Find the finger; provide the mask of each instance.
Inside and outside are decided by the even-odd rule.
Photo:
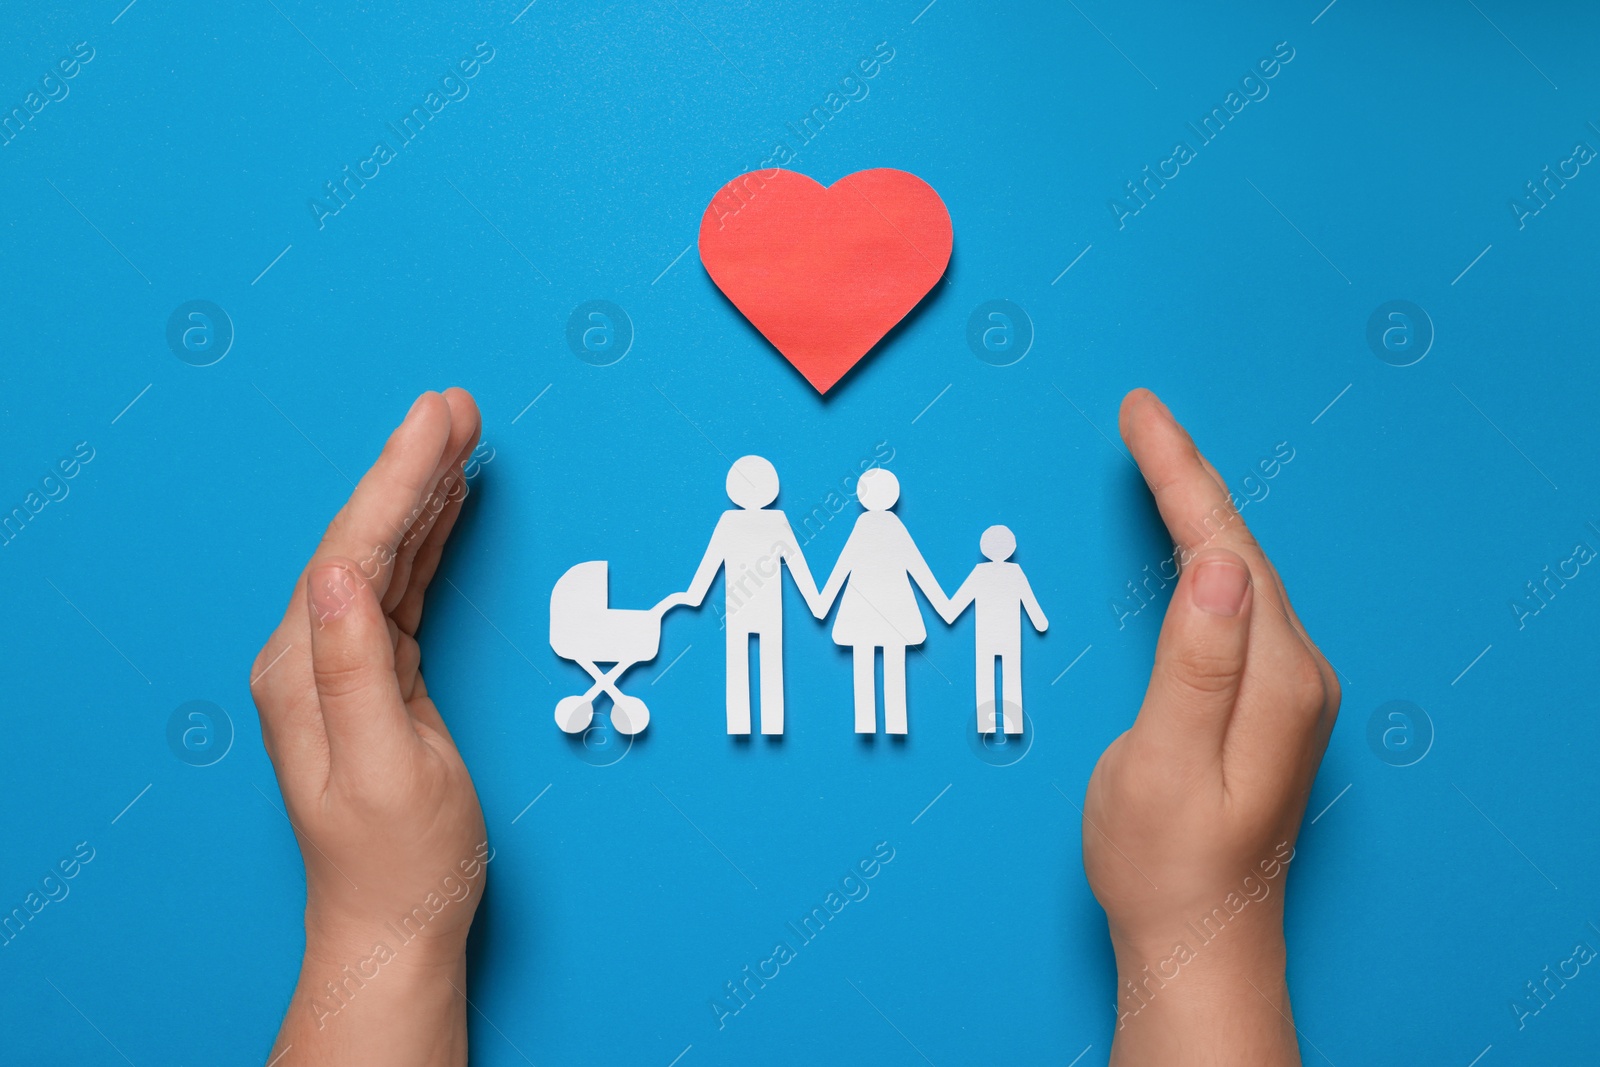
[[[407,633],[415,633],[420,625],[426,594],[440,566],[445,545],[459,517],[466,495],[464,482],[463,489],[447,506],[433,526],[418,553],[413,565],[406,592],[393,611],[394,618]]]
[[[1310,785],[1334,724],[1338,698],[1337,682],[1302,645],[1264,641],[1261,648],[1251,646],[1250,676],[1245,679],[1224,748],[1225,777],[1239,786],[1242,792],[1256,791],[1279,796]]]
[[[419,627],[426,595],[440,565],[445,545],[458,519],[470,490],[463,473],[459,491],[453,493],[424,540],[413,562],[405,592],[391,614],[405,632],[414,634]],[[462,463],[466,462],[475,447],[475,440],[470,440],[463,450]],[[476,408],[474,404],[471,415],[476,416]]]
[[[434,525],[414,561],[406,592],[391,613],[404,632],[415,634],[420,624],[427,592],[440,566],[445,545],[458,519],[464,498],[464,493],[448,505]]]
[[[1284,583],[1275,565],[1262,549],[1261,559],[1268,573],[1254,575],[1255,581],[1270,582],[1271,590],[1276,593],[1275,601],[1283,612],[1287,620],[1309,644],[1309,635],[1294,609],[1288,597]],[[1208,458],[1196,448],[1196,455],[1219,488],[1221,492],[1233,499],[1226,482]],[[1171,418],[1170,411],[1162,403],[1162,407]]]
[[[312,671],[333,767],[380,768],[396,765],[404,743],[416,740],[399,690],[394,651],[387,624],[371,584],[361,580],[350,560],[333,559],[314,564],[307,578],[307,607],[309,612]]]
[[[392,612],[406,592],[415,559],[443,511],[465,493],[466,487],[463,466],[470,458],[477,443],[481,421],[475,402],[465,390],[451,387],[443,395],[450,409],[450,434],[439,464],[425,496],[421,512],[400,543],[393,575],[382,601],[385,610]]]
[[[1227,549],[1205,549],[1183,570],[1161,629],[1150,684],[1134,728],[1176,767],[1207,764],[1219,759],[1239,695],[1249,647],[1253,598],[1250,569],[1243,558]]]
[[[1264,617],[1269,626],[1274,618],[1302,644],[1311,643],[1289,607],[1279,576],[1232,502],[1231,495],[1188,434],[1159,399],[1146,389],[1135,389],[1124,399],[1119,418],[1121,432],[1150,488],[1173,541],[1180,567],[1205,546],[1225,547],[1244,556],[1253,573],[1254,595],[1270,609]]]
[[[1161,411],[1182,433],[1194,455],[1214,485],[1219,496],[1238,518],[1238,522],[1243,522],[1239,499],[1233,494],[1226,481],[1214,465],[1193,441],[1192,435],[1176,419],[1164,403],[1157,396],[1156,401]],[[1253,532],[1250,533],[1251,543],[1260,552],[1261,562],[1271,569],[1273,564],[1255,540]],[[1281,591],[1281,581],[1277,580],[1276,572],[1273,568],[1274,585]]]
[[[1250,662],[1261,675],[1254,686],[1246,679],[1228,730],[1225,757],[1235,769],[1233,773],[1269,778],[1292,777],[1303,760],[1319,758],[1339,705],[1340,689],[1335,672],[1310,637],[1289,600],[1282,578],[1236,512],[1223,480],[1161,401],[1145,390],[1136,390],[1123,402],[1123,433],[1146,475],[1183,558],[1207,543],[1232,545],[1247,561],[1252,573],[1252,601],[1261,600]]]
[[[1196,448],[1196,453],[1200,462],[1221,491],[1231,494],[1226,481],[1207,457]],[[1170,411],[1163,402],[1161,406],[1176,423],[1175,416],[1171,416]]]
[[[450,407],[441,395],[431,392],[420,395],[399,427],[391,435],[382,452],[328,528],[313,560],[337,557],[357,562],[356,574],[374,585],[380,599],[390,580],[396,548],[417,516],[423,497],[441,461],[450,433]]]
[[[414,563],[428,536],[445,510],[467,491],[463,469],[470,459],[477,444],[481,421],[475,402],[465,390],[452,387],[443,394],[451,412],[451,432],[439,465],[427,491],[419,515],[399,545],[394,575],[383,601],[385,610],[391,612],[405,594]]]
[[[264,740],[287,795],[300,785],[315,793],[325,784],[328,767],[328,741],[311,674],[311,630],[305,605],[308,576],[312,568],[309,564],[295,583],[282,620],[251,668],[251,688],[261,719]],[[426,395],[418,400],[391,438],[383,454],[324,536],[318,553],[362,554],[369,575],[384,579],[372,550],[382,540],[386,528],[395,524],[391,513],[374,513],[373,505],[395,495],[394,483],[399,480],[401,497],[405,496],[404,482],[411,478],[419,439],[425,452],[428,420],[438,421]],[[375,525],[379,533],[365,532]]]
[[[420,671],[421,648],[413,636],[402,631],[391,616],[386,616],[385,621],[395,656],[395,671],[400,692],[414,727],[419,724],[430,727],[447,740],[449,735],[433,703],[427,699],[427,688]],[[426,736],[426,731],[418,730],[419,736]]]
[[[420,647],[412,636],[401,633],[395,645],[396,671],[402,701],[409,702],[415,694],[420,680]]]
[[[1224,488],[1207,469],[1192,439],[1152,392],[1137,388],[1124,399],[1119,416],[1120,431],[1150,488],[1168,531],[1185,559],[1209,544],[1231,549],[1249,558],[1260,551]]]
[[[1251,534],[1249,544],[1256,551],[1251,561],[1253,583],[1265,594],[1262,598],[1268,607],[1281,616],[1305,647],[1315,658],[1331,695],[1329,703],[1336,709],[1338,702],[1338,684],[1336,673],[1314,643],[1292,604],[1281,576],[1275,565]],[[1226,482],[1206,456],[1195,446],[1192,439],[1172,415],[1165,403],[1148,393],[1159,410],[1182,434],[1188,446],[1214,482],[1221,497],[1237,515]]]

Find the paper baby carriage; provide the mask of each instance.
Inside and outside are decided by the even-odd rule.
[[[557,655],[576,663],[593,678],[593,685],[583,694],[566,696],[556,705],[555,720],[565,733],[581,733],[589,727],[594,713],[593,699],[603,691],[612,699],[611,723],[620,734],[635,735],[647,727],[650,715],[644,700],[623,693],[617,686],[618,679],[634,665],[653,659],[658,653],[662,618],[666,610],[682,601],[679,596],[669,597],[649,609],[618,609],[608,606],[608,562],[590,561],[573,566],[563,574],[552,590],[550,606],[550,642]],[[603,671],[599,664],[611,664]]]

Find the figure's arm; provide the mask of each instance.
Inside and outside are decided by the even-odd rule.
[[[653,613],[664,615],[667,611],[680,606],[690,606],[691,602],[687,593],[674,593],[664,598],[649,609]]]
[[[966,579],[946,604],[946,610],[940,611],[941,616],[947,624],[952,624],[973,602],[975,598],[975,583],[978,573],[976,568]]]
[[[943,618],[952,610],[951,601],[947,598],[915,544],[907,533],[907,542],[910,552],[910,558],[907,563],[907,572],[930,602],[936,612]]]
[[[1025,575],[1020,570],[1016,572],[1021,585],[1020,594],[1023,606],[1034,628],[1041,633],[1047,630],[1048,622]]]
[[[825,585],[818,594],[816,604],[812,612],[820,619],[826,618],[838,594],[851,571],[852,539],[848,539]]]
[[[787,562],[792,579],[813,615],[820,618],[827,613],[820,600],[820,596],[805,557],[796,540],[792,528],[785,517],[784,522],[787,539],[779,547],[781,552],[782,560]]]
[[[668,601],[676,601],[671,606],[678,604],[697,607],[701,604],[723,563],[724,555],[721,544],[725,520],[719,519],[702,560],[686,592],[680,596],[669,597]]]

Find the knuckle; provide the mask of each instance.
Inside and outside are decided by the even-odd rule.
[[[317,692],[324,697],[339,698],[359,693],[368,688],[370,675],[366,665],[359,662],[335,663],[319,661],[313,663],[312,672]]]
[[[1330,668],[1324,675],[1324,686],[1322,710],[1324,714],[1330,721],[1337,717],[1342,701],[1342,689],[1337,677],[1337,673]]]
[[[249,667],[248,686],[253,700],[259,705],[268,698],[270,685],[269,678],[271,673],[269,669],[273,662],[270,654],[271,650],[270,640],[256,656]]]
[[[1313,656],[1296,656],[1285,672],[1284,682],[1290,701],[1297,707],[1320,710],[1326,707],[1331,697],[1337,707],[1337,689],[1330,691],[1327,675],[1321,669]]]
[[[1178,650],[1173,656],[1172,673],[1183,686],[1200,694],[1212,696],[1227,692],[1236,685],[1242,665],[1237,656],[1198,645],[1191,645]]]
[[[266,716],[260,716],[259,719],[263,749],[274,767],[278,767],[278,754],[276,740],[269,721]]]

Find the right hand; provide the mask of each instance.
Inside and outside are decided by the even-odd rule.
[[[1120,426],[1175,543],[1182,571],[1163,622],[1148,690],[1132,727],[1109,745],[1092,774],[1083,807],[1083,852],[1090,885],[1107,914],[1119,972],[1118,1028],[1112,1055],[1113,1064],[1283,1064],[1300,1062],[1284,973],[1283,886],[1301,818],[1341,700],[1338,679],[1291,608],[1278,574],[1235,510],[1225,484],[1163,404],[1147,390],[1134,390],[1122,403]]]

